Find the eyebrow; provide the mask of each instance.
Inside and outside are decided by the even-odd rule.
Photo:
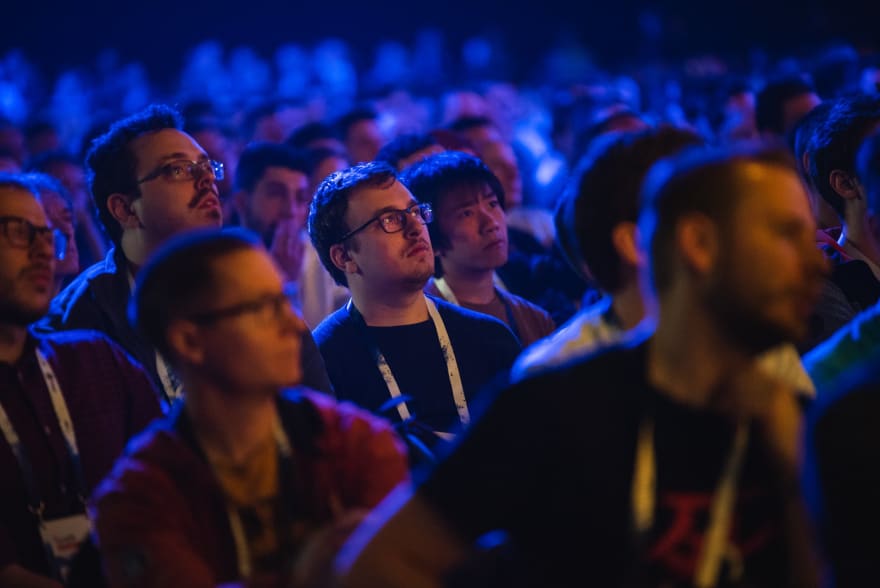
[[[411,207],[420,203],[413,199],[402,209],[394,206],[386,206],[382,208],[375,211],[372,216],[375,217],[384,213],[388,212],[397,211],[401,211]]]
[[[188,161],[192,161],[189,154],[178,152],[174,153],[168,154],[160,157],[158,161],[159,164],[169,161],[178,160],[182,159]],[[195,161],[199,162],[209,159],[208,155],[203,152],[199,154],[199,157]]]

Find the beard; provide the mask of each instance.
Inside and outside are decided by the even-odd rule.
[[[0,322],[9,325],[25,327],[42,318],[48,311],[51,297],[47,296],[44,302],[36,302],[32,299],[23,298],[20,294],[16,295],[15,280],[0,279]]]
[[[762,296],[748,280],[737,279],[730,260],[726,259],[721,261],[710,283],[706,289],[704,299],[722,334],[752,355],[757,355],[781,343],[795,341],[801,338],[803,333],[795,332],[789,327],[768,317],[765,310],[771,303],[774,293]]]

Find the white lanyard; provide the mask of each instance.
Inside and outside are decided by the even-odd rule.
[[[246,579],[252,574],[252,562],[246,534],[238,511],[231,505],[227,503],[227,514],[235,545],[238,568],[240,575]],[[276,416],[274,435],[281,457],[288,458],[292,455],[292,449],[288,438]],[[279,470],[279,492],[281,492],[281,474]]]
[[[717,584],[721,567],[726,555],[736,497],[736,488],[748,442],[748,426],[741,421],[737,426],[733,443],[712,501],[709,523],[694,574],[694,586],[698,588],[710,588]],[[654,424],[652,419],[646,418],[639,427],[632,490],[632,506],[635,529],[639,535],[646,533],[653,523],[656,498],[656,456],[654,448]]]
[[[440,347],[444,358],[456,408],[461,424],[466,425],[470,422],[469,411],[456,358],[444,322],[433,301],[426,296],[425,300],[428,312],[436,331]],[[401,391],[386,359],[373,341],[367,341],[372,345],[377,365],[391,397],[397,400],[401,395]],[[398,414],[403,421],[410,419],[411,415],[405,401],[400,401],[397,405]],[[359,322],[363,323],[366,331],[366,323],[350,299],[348,305],[349,312],[359,318]]]
[[[42,352],[38,348],[35,353],[41,372],[49,393],[53,408],[69,451],[74,458],[79,458],[77,442],[71,418],[59,384],[52,368]],[[17,455],[21,450],[21,442],[5,410],[0,405],[0,427],[6,440]]]
[[[167,402],[163,404],[163,409],[167,411],[175,400],[183,397],[183,390],[182,383],[174,373],[173,370],[163,356],[156,350],[155,357],[156,371],[163,389]],[[130,293],[134,291],[135,285],[135,278],[129,269],[127,274]]]

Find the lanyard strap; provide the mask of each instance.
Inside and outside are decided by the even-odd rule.
[[[443,320],[433,301],[429,297],[424,296],[429,316],[434,326],[438,338],[438,342],[443,355],[457,413],[462,424],[467,425],[470,421],[470,415],[456,358]],[[375,342],[370,336],[364,319],[350,299],[346,308],[360,326],[390,395],[394,399],[400,398],[401,392],[397,382],[386,359]],[[398,414],[403,421],[409,420],[411,415],[405,401],[399,401],[397,405]]]
[[[737,426],[732,446],[714,494],[710,509],[709,523],[694,574],[694,585],[698,588],[709,588],[717,585],[720,570],[726,554],[736,498],[736,489],[748,443],[748,425],[741,421]],[[645,534],[653,524],[656,499],[656,457],[654,445],[654,423],[652,418],[645,418],[639,428],[635,460],[635,469],[632,486],[632,506],[635,531],[640,535]]]
[[[71,417],[59,383],[51,366],[43,353],[38,348],[35,352],[40,370],[50,396],[51,403],[65,441],[65,445],[72,463],[77,485],[77,491],[81,501],[85,503],[85,481],[80,459],[76,437]],[[31,503],[31,509],[38,517],[42,518],[43,504],[32,466],[26,455],[23,445],[5,409],[0,404],[0,430],[9,445],[19,464],[29,496]]]
[[[507,319],[507,325],[520,342],[521,339],[511,306],[501,293],[504,288],[497,275],[493,273],[493,280],[495,284],[496,295],[504,307]],[[457,306],[461,305],[445,278],[441,277],[439,278],[432,278],[433,282],[445,300]]]

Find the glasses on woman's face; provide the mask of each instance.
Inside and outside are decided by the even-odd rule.
[[[57,228],[39,227],[33,224],[26,219],[14,216],[1,216],[0,221],[0,228],[8,244],[15,248],[30,249],[38,237],[53,246],[55,258],[60,261],[64,259],[67,249],[68,237]]]
[[[377,222],[382,230],[387,233],[396,233],[404,230],[409,219],[413,219],[424,225],[429,224],[433,219],[433,212],[430,204],[424,203],[414,204],[403,210],[398,209],[388,210],[381,213],[372,218],[357,228],[345,234],[338,242],[341,243],[345,241],[366,228],[372,223]]]
[[[138,185],[156,179],[160,176],[169,181],[184,181],[191,180],[205,173],[212,173],[215,179],[219,181],[224,178],[224,164],[220,162],[213,160],[194,161],[181,159],[169,162],[160,166],[142,178],[136,181]]]

